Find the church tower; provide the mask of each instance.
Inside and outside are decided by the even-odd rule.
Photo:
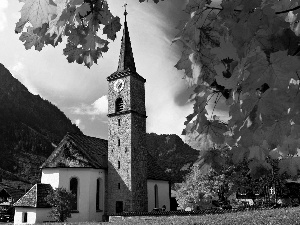
[[[126,211],[147,211],[147,161],[146,138],[146,120],[145,97],[145,89],[144,85],[146,80],[136,72],[135,62],[134,61],[126,18],[127,13],[125,8],[125,20],[120,54],[117,71],[106,78],[109,86],[108,93],[108,161],[107,214],[119,213]]]

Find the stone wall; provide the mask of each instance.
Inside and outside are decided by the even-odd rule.
[[[147,182],[146,139],[145,95],[144,82],[131,76],[127,76],[119,79],[124,79],[125,83],[123,90],[119,92],[114,91],[114,85],[115,81],[109,81],[108,99],[109,112],[108,127],[109,132],[108,139],[108,185],[107,208],[107,213],[110,214],[116,213],[116,201],[123,201],[123,211],[147,211]],[[119,113],[115,113],[115,100],[120,97],[122,98],[124,105],[123,111]]]

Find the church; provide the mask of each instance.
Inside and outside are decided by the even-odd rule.
[[[42,171],[41,183],[36,184],[22,197],[14,204],[15,208],[14,224],[38,223],[54,220],[48,215],[52,207],[44,200],[51,189],[64,188],[72,192],[76,197],[76,202],[72,207],[72,216],[67,222],[102,221],[105,216],[129,211],[142,212],[151,211],[155,208],[164,208],[170,211],[170,203],[171,191],[169,178],[146,149],[146,132],[145,79],[137,73],[130,40],[125,11],[125,20],[119,60],[117,71],[107,77],[108,85],[108,140],[101,139],[80,134],[74,134],[68,133],[41,167]]]

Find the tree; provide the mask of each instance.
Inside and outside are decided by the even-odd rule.
[[[276,188],[276,193],[277,197],[290,197],[286,191],[286,174],[278,174],[278,160],[268,159],[267,160],[272,166],[272,170],[268,170],[266,171],[264,167],[257,168],[261,172],[257,172],[258,176],[254,177],[250,175],[247,160],[237,164],[232,162],[232,158],[230,149],[225,147],[217,149],[211,148],[207,151],[202,152],[201,158],[193,166],[190,172],[182,183],[176,185],[177,197],[177,201],[181,208],[185,208],[190,205],[194,208],[205,206],[211,207],[211,205],[207,204],[207,201],[212,199],[217,200],[222,204],[226,205],[229,200],[228,198],[233,194],[240,193],[248,194],[246,196],[254,201],[256,200],[258,194],[260,198],[265,198],[268,203],[269,191],[270,188]]]
[[[178,204],[180,208],[184,209],[191,206],[194,210],[200,208],[198,207],[205,208],[211,208],[211,200],[218,198],[218,191],[220,186],[223,181],[223,176],[213,176],[213,179],[209,179],[211,178],[212,171],[208,174],[201,174],[201,170],[200,170],[198,165],[194,165],[192,168],[190,173],[188,174],[183,182],[175,185],[176,193],[176,199]]]
[[[217,145],[227,145],[231,148],[234,163],[240,163],[247,159],[251,175],[256,176],[257,169],[262,167],[267,171],[272,170],[267,158],[280,159],[279,168],[281,174],[286,173],[296,178],[300,165],[295,157],[300,143],[300,76],[300,49],[299,45],[300,35],[300,0],[223,0],[219,1],[203,0],[188,0],[185,11],[192,16],[178,25],[179,32],[173,41],[182,43],[182,56],[175,67],[179,70],[184,70],[186,80],[194,90],[194,94],[190,97],[190,101],[194,103],[194,110],[187,118],[183,135],[190,135],[197,140],[204,141],[210,140]],[[67,36],[67,45],[64,52],[69,62],[84,63],[89,67],[104,53],[108,50],[108,41],[97,35],[100,30],[106,35],[107,39],[114,40],[121,26],[119,18],[112,15],[105,0],[19,0],[25,3],[21,11],[21,18],[16,27],[16,33],[22,33],[20,39],[25,42],[26,50],[33,46],[40,51],[45,44],[57,45],[61,41],[63,36]],[[230,118],[228,122],[220,121],[216,114],[214,109],[221,100],[227,103]],[[207,105],[212,104],[216,105],[211,113],[207,109]],[[23,32],[26,23],[31,25]],[[154,0],[157,4],[160,0]]]
[[[46,200],[52,207],[51,211],[50,212],[50,216],[58,222],[63,222],[67,220],[67,218],[71,218],[72,205],[74,204],[75,199],[75,195],[63,188],[57,188],[51,192],[47,195]]]

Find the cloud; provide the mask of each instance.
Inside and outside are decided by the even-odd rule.
[[[72,114],[85,115],[89,115],[93,116],[100,115],[106,115],[108,111],[108,102],[107,95],[104,95],[98,99],[90,105],[88,105],[84,104],[79,107],[72,107],[71,110]]]
[[[85,127],[82,123],[82,120],[80,119],[75,119],[74,122],[78,128],[79,127],[81,129],[85,129]]]
[[[1,0],[0,3],[0,32],[4,30],[6,28],[7,24],[7,17],[4,11],[8,6],[8,0]]]
[[[81,120],[79,119],[77,119],[74,121],[77,126],[79,127],[79,126],[81,122]]]

